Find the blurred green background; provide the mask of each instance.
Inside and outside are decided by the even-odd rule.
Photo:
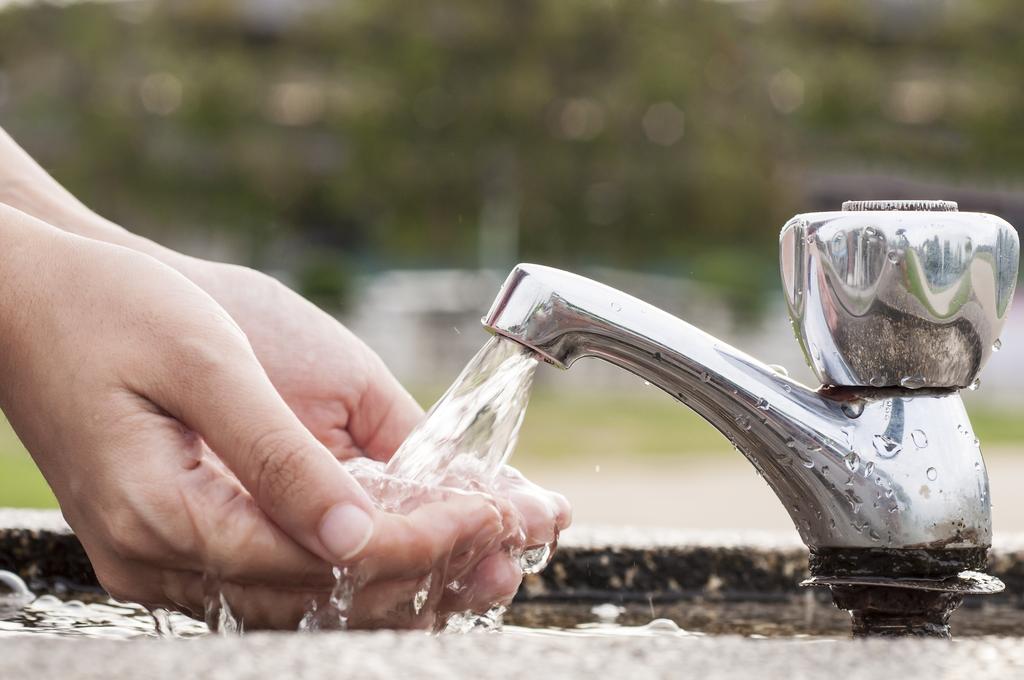
[[[589,472],[602,461],[613,459],[660,461],[678,466],[683,458],[699,458],[709,462],[720,456],[731,462],[736,456],[725,438],[693,412],[651,388],[647,394],[576,394],[569,400],[562,394],[541,390],[532,396],[514,459],[515,464],[533,471],[543,470],[546,466],[572,463],[572,469]],[[56,502],[45,482],[6,423],[0,420],[0,507],[56,507]],[[975,432],[988,449],[1000,450],[1024,442],[1024,419],[1008,410],[984,406],[970,410]],[[441,394],[417,395],[425,406]]]
[[[350,312],[361,278],[392,269],[504,269],[523,259],[574,269],[598,266],[688,278],[711,290],[740,325],[756,323],[778,298],[777,229],[792,213],[836,208],[844,198],[947,198],[1024,223],[1021,65],[1024,61],[1024,4],[1007,0],[966,1],[740,0],[494,0],[381,0],[371,3],[200,0],[10,5],[0,11],[0,124],[68,188],[100,213],[140,233],[194,254],[231,260],[273,272],[332,312]],[[544,458],[629,451],[637,455],[720,453],[729,445],[694,416],[658,395],[606,389],[567,399],[541,388],[527,418],[521,453]],[[12,433],[0,427],[0,506],[53,503]],[[1009,410],[983,404],[971,408],[977,432],[987,444],[1024,442],[1024,426]]]
[[[747,313],[756,313],[766,295],[776,296],[775,241],[778,227],[794,212],[837,207],[842,198],[828,179],[840,174],[848,197],[861,194],[846,174],[913,177],[969,208],[1021,209],[1002,194],[972,195],[970,187],[1002,187],[1018,179],[1024,158],[1021,123],[1024,4],[1010,0],[957,1],[583,0],[434,0],[370,3],[195,0],[13,6],[0,13],[0,122],[60,180],[102,214],[148,235],[207,253],[214,242],[233,258],[261,268],[286,270],[304,292],[332,304],[342,301],[353,273],[395,266],[506,267],[518,258],[571,268],[594,264],[679,274],[717,285]],[[882,181],[888,197],[918,190]]]

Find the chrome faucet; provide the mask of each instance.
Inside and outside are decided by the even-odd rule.
[[[794,331],[822,387],[814,390],[662,310],[603,284],[549,267],[522,263],[511,272],[482,324],[489,330],[525,345],[556,367],[567,368],[579,357],[597,356],[652,382],[708,420],[751,462],[783,503],[811,554],[809,585],[831,586],[836,604],[853,612],[854,634],[899,634],[948,635],[947,619],[965,594],[1001,591],[1001,582],[983,574],[992,534],[988,478],[981,452],[958,390],[977,386],[977,376],[999,340],[1015,287],[1019,255],[1018,235],[1008,223],[991,215],[958,211],[955,203],[940,201],[860,201],[844,203],[842,211],[797,215],[783,227],[779,243],[782,277]]]

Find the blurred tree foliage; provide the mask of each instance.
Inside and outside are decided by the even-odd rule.
[[[879,166],[949,178],[1015,178],[1024,162],[1024,138],[1017,134],[1024,105],[1018,70],[1024,59],[1024,4],[1010,0],[977,2],[618,0],[378,0],[371,3],[199,0],[189,2],[33,5],[0,11],[0,122],[70,189],[104,214],[156,238],[228,240],[239,258],[257,266],[288,269],[323,300],[338,299],[347,287],[344,271],[391,266],[507,266],[514,257],[570,267],[591,264],[644,268],[693,276],[722,286],[739,306],[755,307],[763,290],[776,294],[775,240],[782,221],[802,207],[796,178],[826,164]],[[336,256],[346,269],[329,271]]]

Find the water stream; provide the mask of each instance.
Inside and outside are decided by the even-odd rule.
[[[499,472],[512,454],[526,410],[534,373],[538,362],[534,354],[517,343],[495,336],[474,356],[451,386],[383,467],[367,459],[355,459],[347,462],[348,469],[363,485],[382,509],[398,513],[407,513],[424,503],[440,499],[451,490],[496,492],[495,482]],[[360,568],[357,564],[342,572],[336,572],[337,584],[330,600],[313,602],[304,619],[301,629],[310,630],[344,628],[352,601],[362,586]],[[427,576],[408,605],[410,619],[418,616],[426,603],[439,599],[445,588],[457,592],[461,587],[458,574],[442,573]],[[435,629],[461,632],[477,628],[500,627],[503,608],[495,606],[483,614],[468,612],[457,613],[435,623]],[[545,566],[550,555],[549,546],[540,546],[511,556],[519,559],[525,572],[537,571]]]
[[[362,457],[345,462],[347,469],[357,478],[382,510],[405,514],[425,503],[444,499],[448,494],[475,491],[501,495],[495,481],[514,449],[526,409],[537,360],[533,353],[514,342],[496,337],[486,343],[386,465]],[[145,629],[188,636],[211,630],[223,634],[242,634],[245,624],[234,615],[215,577],[205,578],[205,626],[182,615],[155,609],[140,616],[137,606],[98,597],[63,601],[51,595],[33,596],[14,575],[0,572],[8,581],[0,582],[8,596],[0,601],[0,631],[43,631],[74,635],[98,631],[119,630],[129,637]],[[365,583],[359,563],[334,570],[335,586],[331,592],[310,602],[298,628],[304,631],[347,628],[352,603]],[[447,565],[424,578],[418,591],[402,606],[409,620],[414,620],[429,602],[436,603],[447,589],[458,592],[465,574],[450,573]],[[501,625],[503,608],[495,606],[483,614],[462,611],[433,622],[433,629],[463,632],[478,628],[492,629]],[[529,573],[541,570],[550,558],[551,546],[534,546],[530,549],[502,547]],[[128,622],[121,628],[113,623]]]

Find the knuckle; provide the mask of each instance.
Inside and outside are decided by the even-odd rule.
[[[187,331],[175,336],[172,340],[171,350],[177,365],[196,375],[206,376],[219,375],[226,371],[229,365],[236,361],[240,350],[244,348],[239,341],[228,334],[213,332],[208,329],[197,329],[196,333]]]
[[[303,452],[301,444],[289,433],[281,431],[270,431],[256,438],[249,453],[253,465],[254,495],[259,505],[265,509],[271,509],[300,493],[304,485],[301,462]]]

